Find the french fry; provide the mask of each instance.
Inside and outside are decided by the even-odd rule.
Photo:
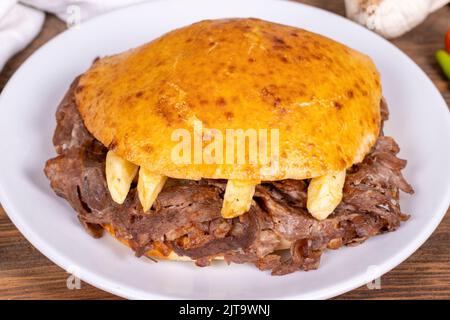
[[[223,204],[221,212],[223,218],[233,218],[243,214],[249,210],[251,205],[252,199],[255,192],[255,187],[259,182],[254,181],[240,180],[228,180],[224,196]]]
[[[319,177],[311,179],[308,189],[307,198],[307,208],[311,215],[317,219],[322,220],[328,217],[340,203],[343,195],[343,188],[345,180],[346,171],[345,170],[338,172],[329,174]]]
[[[112,198],[116,203],[121,204],[125,201],[130,188],[132,182],[138,170],[138,166],[124,159],[117,155],[112,151],[108,151],[106,158],[106,177],[108,188]]]
[[[137,188],[140,201],[144,212],[148,211],[152,206],[155,200],[162,189],[168,177],[161,175],[155,174],[142,167],[141,167],[139,171],[139,176]]]

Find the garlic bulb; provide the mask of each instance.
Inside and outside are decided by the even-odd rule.
[[[361,24],[387,38],[393,38],[402,35],[422,22],[432,12],[440,8],[450,2],[450,0],[345,0],[347,17]]]

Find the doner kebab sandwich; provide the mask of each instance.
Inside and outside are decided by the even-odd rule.
[[[397,229],[409,217],[400,210],[399,191],[414,192],[401,173],[407,162],[396,157],[399,149],[393,138],[383,135],[383,123],[388,117],[387,105],[383,99],[379,72],[369,57],[329,38],[297,28],[255,19],[222,19],[202,21],[170,32],[140,47],[121,53],[96,59],[87,71],[75,79],[56,112],[57,125],[53,139],[58,156],[46,162],[45,172],[56,194],[66,199],[75,210],[81,223],[92,236],[101,237],[105,230],[132,249],[136,255],[155,259],[188,260],[205,267],[218,258],[230,263],[251,263],[276,275],[317,268],[324,250],[358,244],[372,236]]]

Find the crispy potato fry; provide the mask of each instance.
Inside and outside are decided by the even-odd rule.
[[[148,211],[152,207],[153,203],[162,189],[168,177],[161,175],[155,174],[142,167],[141,167],[139,171],[139,176],[137,188],[140,201],[144,212]]]
[[[255,192],[255,187],[260,181],[240,180],[228,180],[224,196],[223,206],[221,211],[222,217],[227,218],[233,218],[243,214],[249,210],[251,205],[252,199]]]
[[[106,178],[109,191],[113,200],[117,203],[122,204],[125,200],[129,191],[132,182],[138,170],[138,166],[122,158],[117,155],[112,151],[108,151],[106,158]]]
[[[346,171],[342,171],[311,179],[308,189],[307,202],[307,209],[315,219],[322,220],[328,217],[334,210],[342,200]]]

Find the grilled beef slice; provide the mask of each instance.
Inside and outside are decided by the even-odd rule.
[[[322,221],[315,220],[307,211],[306,204],[308,181],[288,180],[263,183],[257,187],[252,206],[249,212],[237,218],[223,219],[220,213],[226,180],[205,180],[197,181],[169,180],[149,213],[143,213],[134,183],[124,204],[120,205],[113,202],[108,192],[105,175],[105,160],[107,149],[88,132],[84,125],[75,103],[73,91],[76,86],[76,80],[61,103],[56,113],[57,125],[53,140],[58,156],[46,162],[45,172],[56,194],[66,199],[76,211],[80,221],[92,236],[100,237],[106,224],[111,226],[119,238],[126,239],[137,255],[143,255],[148,250],[156,248],[167,253],[173,250],[178,254],[194,259],[199,266],[207,266],[215,256],[222,255],[227,262],[242,263],[254,263],[260,270],[272,270],[273,275],[281,275],[300,270],[310,270],[318,267],[322,253],[326,248],[336,249],[344,245],[358,244],[370,237],[385,232],[394,230],[409,217],[400,211],[399,200],[399,190],[413,194],[413,190],[403,177],[401,171],[406,165],[406,161],[395,157],[400,149],[392,138],[381,135],[373,149],[363,162],[348,169],[342,202],[328,218]],[[275,250],[283,240],[292,243],[289,254],[282,254]],[[383,100],[382,105],[383,120],[387,119],[388,113],[387,106]]]

